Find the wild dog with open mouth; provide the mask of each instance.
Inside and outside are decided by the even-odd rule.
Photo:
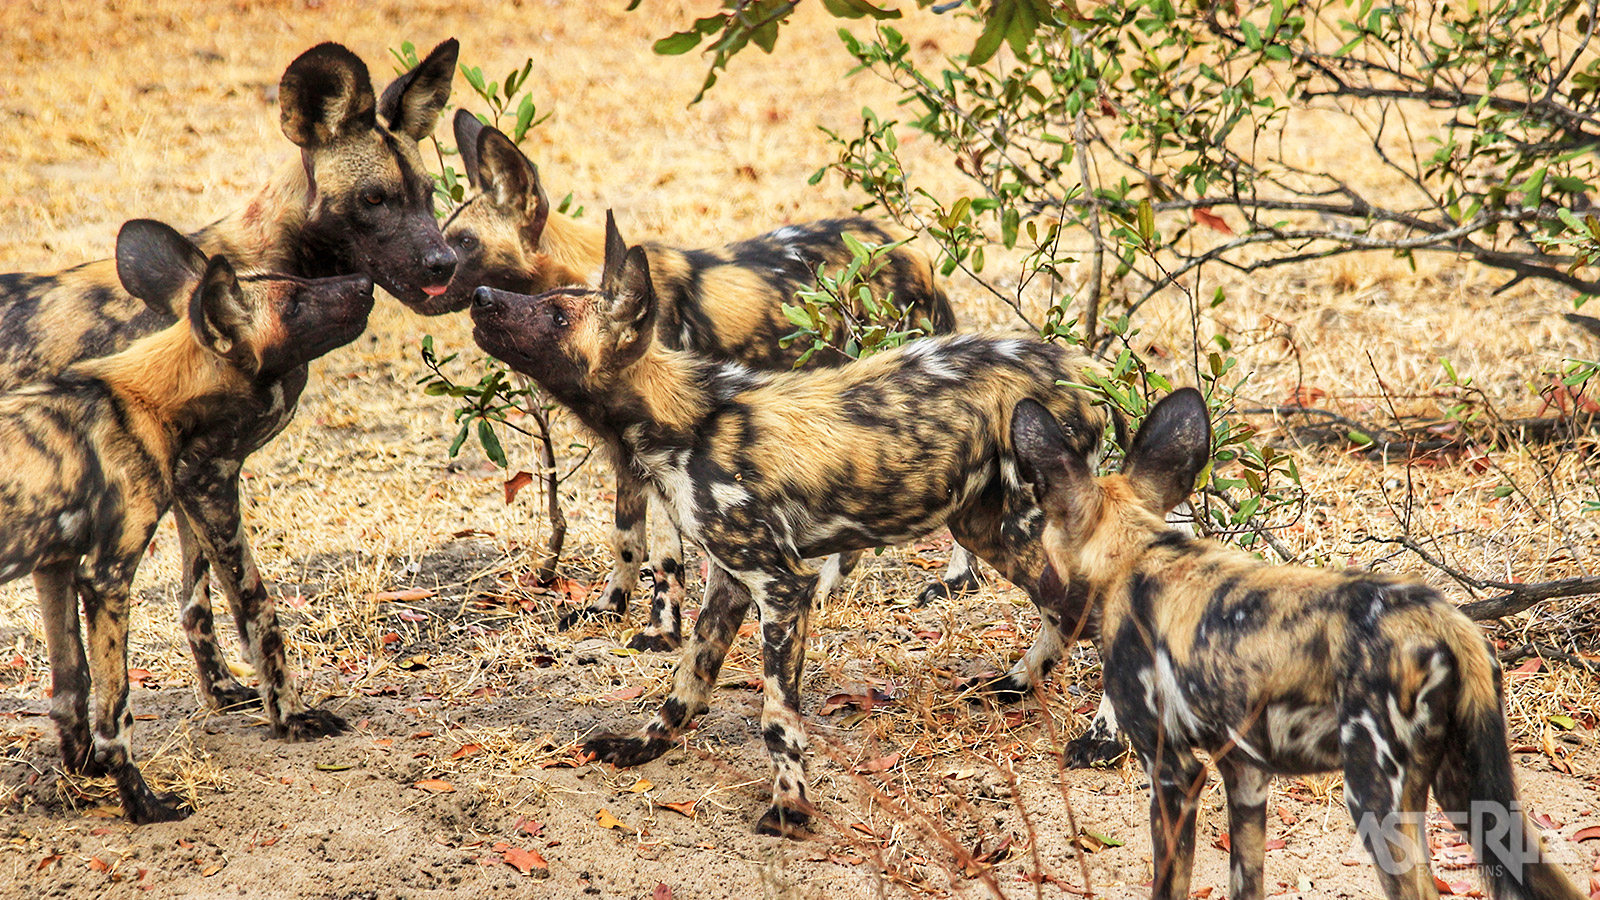
[[[315,46],[290,63],[280,83],[282,130],[300,149],[299,158],[279,172],[244,209],[201,230],[192,237],[206,255],[224,254],[243,272],[273,272],[308,278],[361,273],[408,303],[444,291],[456,264],[433,215],[433,182],[422,162],[417,141],[431,133],[449,93],[457,52],[456,41],[448,40],[376,97],[365,64],[345,47],[331,43]],[[184,562],[181,620],[196,663],[202,697],[215,709],[244,704],[258,695],[233,679],[214,637],[210,590],[213,581],[228,598],[243,645],[255,664],[272,734],[296,741],[339,732],[345,724],[330,712],[305,708],[286,669],[275,609],[255,568],[240,520],[239,473],[243,459],[274,437],[291,419],[306,378],[306,368],[295,365],[238,398],[238,414],[188,436],[174,473],[175,512]],[[116,352],[182,318],[197,273],[192,261],[129,246],[121,259],[89,263],[52,275],[0,275],[0,391],[58,374],[74,362]],[[202,272],[206,256],[195,251]]]
[[[1437,898],[1423,818],[1431,785],[1440,806],[1470,838],[1495,897],[1578,899],[1581,895],[1546,858],[1516,796],[1503,714],[1499,665],[1478,628],[1434,590],[1413,579],[1365,572],[1268,565],[1242,551],[1170,529],[1163,516],[1187,497],[1210,455],[1211,423],[1202,395],[1187,387],[1158,402],[1137,434],[1121,474],[1097,478],[1076,434],[1063,434],[1052,411],[1026,399],[1015,410],[1011,430],[1019,462],[1046,515],[1042,539],[1052,565],[1097,619],[1106,693],[1150,778],[1155,898],[1189,898],[1196,811],[1207,774],[1192,750],[1207,751],[1226,786],[1231,848],[1230,900],[1262,899],[1267,782],[1272,774],[1296,775],[1343,768],[1347,804],[1391,898]]]
[[[311,280],[279,275],[240,280],[224,255],[205,260],[183,237],[157,221],[126,222],[119,237],[118,264],[130,275],[166,277],[171,271],[198,262],[184,320],[135,341],[120,353],[78,363],[54,378],[0,395],[0,442],[8,448],[8,464],[0,474],[0,509],[7,526],[0,534],[0,581],[32,572],[40,601],[52,673],[52,709],[67,770],[114,776],[127,817],[137,824],[182,818],[173,797],[153,794],[132,761],[127,671],[127,638],[131,582],[159,520],[172,502],[180,456],[193,439],[233,419],[240,401],[249,404],[261,388],[361,334],[372,305],[372,281],[363,275]],[[79,630],[79,602],[90,636],[87,659]],[[96,699],[92,738],[88,710],[91,685]]]
[[[957,539],[1031,594],[1044,619],[1038,641],[1013,670],[1014,677],[1034,684],[1061,653],[1063,600],[1061,585],[1044,583],[1039,510],[1014,504],[1020,492],[1007,427],[1012,406],[1027,396],[1045,403],[1085,456],[1097,448],[1108,416],[1079,393],[1056,383],[1081,380],[1090,360],[1070,348],[1029,338],[973,335],[932,336],[839,368],[774,373],[667,348],[654,338],[659,310],[645,248],[626,248],[608,216],[606,258],[599,289],[562,288],[534,297],[478,288],[472,310],[479,346],[536,380],[598,434],[625,448],[638,476],[659,493],[674,522],[711,560],[703,607],[676,671],[673,690],[652,722],[636,737],[595,736],[584,745],[600,759],[628,767],[659,757],[707,704],[721,664],[752,601],[760,616],[764,678],[763,735],[774,765],[774,803],[758,822],[763,834],[797,834],[809,818],[799,694],[803,655],[818,575],[806,559],[905,542],[947,524]]]
[[[819,267],[840,270],[852,257],[842,235],[881,245],[897,239],[884,225],[862,217],[805,223],[718,248],[685,251],[658,243],[643,243],[657,295],[656,338],[664,346],[767,370],[791,370],[806,348],[800,344],[783,347],[780,340],[795,329],[781,309],[799,290],[815,286]],[[478,285],[532,295],[558,287],[592,285],[604,261],[605,231],[553,212],[536,166],[505,135],[461,109],[454,118],[456,140],[474,195],[445,222],[444,233],[460,261],[448,292],[412,307],[424,315],[465,309]],[[613,566],[603,592],[591,606],[563,617],[562,628],[585,616],[623,615],[645,559],[648,491],[630,463],[618,461]],[[874,292],[909,310],[910,321],[937,335],[954,330],[954,312],[938,283],[930,259],[909,245],[888,252],[885,265],[871,278]],[[681,644],[681,605],[685,590],[681,536],[667,527],[651,529],[650,564],[653,586],[648,626],[629,642],[634,649],[667,650]],[[976,587],[969,557],[957,546],[945,581],[929,587],[926,599]],[[860,557],[851,555],[826,561],[818,596],[825,597]],[[850,358],[830,348],[814,355],[812,364],[838,366]]]

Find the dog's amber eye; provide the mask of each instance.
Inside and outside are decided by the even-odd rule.
[[[552,309],[552,319],[555,325],[562,328],[566,327],[569,323],[566,315],[563,310],[558,307]]]
[[[376,206],[382,204],[385,198],[383,192],[376,190],[369,190],[363,194],[363,200],[369,205]]]
[[[472,249],[476,244],[476,239],[472,234],[464,233],[456,237],[455,241],[460,248],[467,250]]]

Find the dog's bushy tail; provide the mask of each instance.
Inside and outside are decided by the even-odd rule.
[[[1469,836],[1491,895],[1498,900],[1586,900],[1561,869],[1549,862],[1535,826],[1529,821],[1516,794],[1504,715],[1500,668],[1475,624],[1456,613],[1446,628],[1446,639],[1455,657],[1460,678],[1460,688],[1445,752],[1434,783],[1436,800],[1458,829]]]

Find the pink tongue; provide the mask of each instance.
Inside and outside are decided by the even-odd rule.
[[[429,286],[422,286],[422,291],[430,297],[436,297],[441,295],[446,292],[448,288],[448,284],[443,285]]]

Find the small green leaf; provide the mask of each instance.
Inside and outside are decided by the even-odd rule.
[[[682,55],[698,46],[702,37],[700,33],[691,30],[672,34],[655,42],[652,46],[652,51],[658,55]]]
[[[1548,716],[1548,721],[1560,729],[1570,731],[1575,729],[1578,723],[1573,717],[1562,714]]]
[[[478,439],[486,455],[495,463],[502,468],[508,468],[506,456],[490,421],[486,419],[478,419]]]

